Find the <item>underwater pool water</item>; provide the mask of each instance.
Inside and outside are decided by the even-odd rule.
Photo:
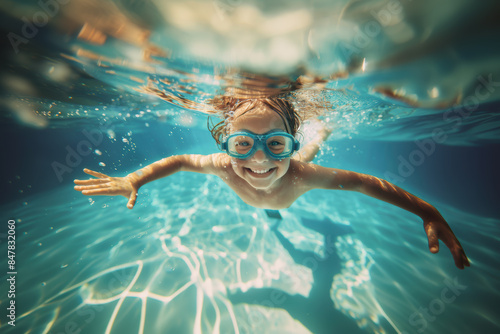
[[[124,206],[124,199],[84,198],[68,187],[27,198],[27,203],[2,208],[17,219],[17,288],[16,301],[19,311],[15,327],[4,325],[5,333],[35,332],[62,333],[79,329],[84,333],[192,333],[218,332],[223,333],[308,333],[309,319],[318,321],[313,328],[322,333],[347,333],[355,321],[370,332],[474,333],[478,327],[492,334],[498,326],[493,309],[498,296],[498,269],[492,265],[496,260],[495,243],[498,220],[469,214],[447,206],[440,206],[441,211],[455,230],[472,261],[472,268],[462,272],[455,268],[447,249],[434,256],[426,249],[426,240],[419,222],[411,214],[369,198],[350,193],[320,191],[303,196],[289,209],[281,211],[282,220],[277,233],[272,228],[277,222],[263,211],[246,205],[226,186],[212,176],[177,174],[141,191],[141,203],[132,212]],[[311,306],[322,301],[307,298],[312,289],[332,299],[341,314],[311,315]],[[311,219],[323,225],[344,224],[352,227],[352,232],[344,234],[338,225],[330,234],[302,226],[303,219]],[[339,267],[326,287],[317,276],[330,271],[322,259],[327,254],[337,254]],[[299,251],[316,252],[298,261],[293,260]],[[278,232],[294,245],[291,251],[279,240]],[[297,310],[303,314],[295,319],[283,310]],[[428,320],[423,321],[423,308],[427,308]],[[265,289],[275,289],[274,295]]]
[[[500,300],[499,211],[500,71],[497,15],[499,8],[495,1],[443,1],[439,6],[429,1],[242,2],[237,0],[191,1],[5,1],[0,4],[2,47],[0,76],[2,205],[0,269],[2,273],[0,332],[4,333],[499,333],[500,321],[496,307]],[[164,157],[177,154],[211,154],[219,151],[206,127],[208,116],[219,117],[209,100],[219,96],[257,96],[284,93],[300,111],[320,110],[320,121],[334,130],[313,162],[323,166],[353,170],[386,179],[435,205],[449,223],[471,260],[471,267],[458,271],[447,248],[442,244],[439,254],[430,254],[420,218],[403,210],[355,192],[315,190],[303,195],[289,208],[273,214],[247,205],[216,176],[182,172],[141,187],[135,209],[129,210],[123,197],[84,196],[73,189],[73,180],[86,178],[83,167],[120,177]],[[307,144],[318,130],[318,122],[305,121],[298,139]],[[8,239],[15,231],[15,251],[8,256]]]

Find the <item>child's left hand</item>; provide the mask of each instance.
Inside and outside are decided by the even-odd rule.
[[[428,238],[429,246],[429,250],[433,253],[437,253],[439,250],[439,239],[449,248],[453,256],[456,266],[460,269],[464,269],[464,265],[470,267],[470,263],[460,243],[445,220],[441,217],[424,218],[424,228]]]

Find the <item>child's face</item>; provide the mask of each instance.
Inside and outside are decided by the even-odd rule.
[[[278,185],[281,178],[285,175],[289,168],[290,162],[290,158],[286,158],[281,160],[275,160],[271,158],[263,151],[259,149],[249,158],[245,160],[232,158],[232,163],[233,169],[237,175],[247,181],[250,185],[256,189],[268,190]],[[229,133],[246,130],[258,134],[264,134],[272,130],[280,130],[286,132],[286,128],[280,116],[274,111],[266,106],[261,106],[244,113],[240,111],[236,110],[234,114],[234,119],[230,124]]]

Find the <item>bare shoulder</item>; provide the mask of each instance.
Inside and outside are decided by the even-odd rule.
[[[231,166],[231,159],[227,154],[223,153],[215,153],[217,154],[212,154],[208,156],[211,157],[213,166],[217,169],[225,169]]]
[[[292,159],[291,161],[290,168],[294,178],[300,181],[303,186],[308,190],[317,189],[329,189],[352,190],[356,190],[360,183],[362,174],[346,170],[325,167],[315,164]]]
[[[217,154],[203,155],[194,154],[188,155],[184,155],[182,171],[186,171],[195,172],[209,174],[220,175],[230,164],[230,158],[226,154],[220,153],[215,153]]]

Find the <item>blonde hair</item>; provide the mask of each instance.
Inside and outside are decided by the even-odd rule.
[[[209,118],[207,122],[208,128],[218,145],[220,145],[224,136],[228,135],[228,124],[236,111],[240,111],[240,116],[251,110],[260,107],[267,107],[276,112],[281,118],[285,126],[286,131],[293,136],[295,136],[301,124],[301,119],[291,102],[283,98],[275,97],[252,99],[243,99],[243,100],[225,96],[212,100],[213,105],[218,109],[223,110],[224,119],[216,124],[211,123]]]

